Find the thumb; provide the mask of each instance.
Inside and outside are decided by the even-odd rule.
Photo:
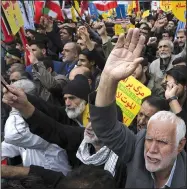
[[[133,62],[133,63],[136,67],[145,59],[143,57],[140,57],[136,58]]]

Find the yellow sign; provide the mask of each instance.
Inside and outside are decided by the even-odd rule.
[[[115,24],[114,28],[115,34],[115,35],[119,35],[123,33],[124,33],[124,29],[123,29],[121,24]]]
[[[133,28],[135,28],[135,25],[134,25],[130,23],[131,24],[127,24],[126,27],[126,28],[128,32],[128,29]]]
[[[172,1],[172,12],[175,16],[175,17],[181,21],[186,23],[187,14],[186,11],[186,1]]]
[[[123,113],[123,123],[127,126],[129,126],[138,113],[140,109],[142,101],[144,98],[151,95],[151,93],[150,89],[149,89],[133,77],[131,76],[126,79],[119,82],[118,87],[116,94],[116,101],[117,103],[120,107]]]
[[[148,9],[147,11],[144,11],[142,17],[143,18],[144,18],[148,17],[150,13]]]
[[[16,1],[1,1],[1,5],[6,17],[10,27],[13,35],[15,35],[24,24],[24,23],[21,12],[19,5]]]
[[[172,9],[172,1],[162,0],[160,2],[160,8],[165,12],[171,11]]]

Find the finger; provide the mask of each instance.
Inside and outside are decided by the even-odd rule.
[[[124,48],[127,49],[128,49],[132,38],[133,33],[133,29],[131,27],[128,31],[126,38],[124,41]]]
[[[120,35],[117,42],[115,46],[115,50],[117,48],[120,48],[124,46],[124,41],[125,35],[124,34],[120,34]]]
[[[140,30],[137,28],[136,27],[133,31],[133,32],[130,44],[128,50],[131,52],[133,52],[137,45],[140,37],[139,33],[140,35]]]
[[[136,58],[140,56],[144,47],[145,42],[145,38],[142,34],[139,38],[138,45],[137,43],[136,47],[133,52],[133,56]]]

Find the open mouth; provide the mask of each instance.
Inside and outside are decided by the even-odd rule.
[[[147,160],[151,163],[157,164],[156,163],[160,162],[161,161],[155,158],[152,158],[148,156],[147,155]]]

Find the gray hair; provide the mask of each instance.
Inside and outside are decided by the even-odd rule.
[[[36,93],[36,89],[35,85],[31,80],[27,79],[23,79],[19,80],[11,84],[13,86],[17,88],[19,88],[23,89],[25,93],[30,94],[31,94],[35,95]]]
[[[165,40],[161,40],[159,43],[160,45],[160,42],[164,42],[163,41],[167,43],[169,46],[172,52],[174,48],[174,43],[173,45],[172,41],[164,39]],[[158,46],[159,46],[159,45],[158,44]]]
[[[149,119],[147,126],[147,129],[151,121],[155,120],[166,121],[170,122],[176,125],[176,143],[177,147],[179,143],[185,136],[186,132],[186,127],[185,123],[181,118],[177,117],[174,113],[167,111],[160,111],[156,113]]]

